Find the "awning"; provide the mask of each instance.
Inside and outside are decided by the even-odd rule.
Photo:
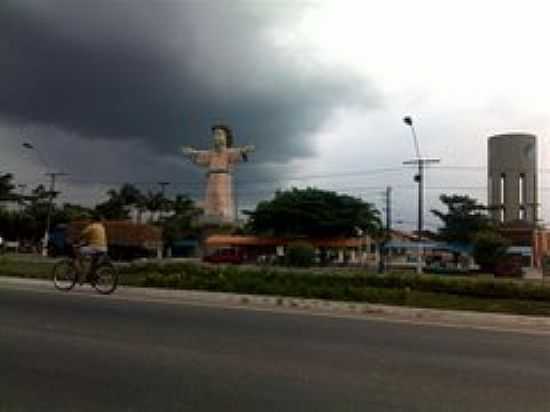
[[[512,246],[508,247],[507,252],[509,254],[518,254],[527,257],[531,257],[533,253],[533,249],[532,247],[524,246]]]
[[[391,249],[399,249],[416,250],[420,247],[425,250],[441,250],[448,251],[454,253],[471,254],[473,251],[473,245],[469,244],[459,243],[435,242],[425,242],[427,241],[420,242],[398,241],[393,241],[386,243],[385,247]]]

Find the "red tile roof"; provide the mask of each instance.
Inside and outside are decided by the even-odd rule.
[[[206,246],[277,246],[286,245],[293,242],[302,241],[306,242],[318,247],[358,247],[365,244],[365,240],[360,238],[283,238],[237,235],[211,235],[205,240]]]

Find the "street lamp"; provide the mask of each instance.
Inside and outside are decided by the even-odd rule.
[[[416,159],[409,160],[402,163],[406,165],[418,165],[418,172],[413,179],[418,183],[418,208],[417,231],[418,240],[417,255],[417,273],[422,273],[422,255],[421,246],[423,226],[423,214],[424,192],[424,166],[426,165],[438,163],[441,159],[431,158],[424,158],[421,156],[417,137],[412,117],[410,116],[403,117],[403,122],[410,127],[414,142],[416,155]]]
[[[55,193],[55,184],[57,176],[66,176],[66,173],[58,172],[46,172],[45,174],[50,177],[49,201],[47,214],[45,231],[43,239],[42,250],[42,255],[47,256],[48,252],[49,234],[51,221],[51,217],[53,205],[53,200]],[[26,149],[33,150],[37,153],[38,157],[43,164],[47,169],[50,169],[48,164],[41,155],[40,151],[33,145],[29,142],[25,142],[21,145]]]
[[[366,232],[356,225],[354,228],[355,234],[359,239],[359,262],[360,266],[363,266],[365,261],[365,256],[364,243],[366,236]]]
[[[414,142],[417,160],[421,158],[419,146],[415,128],[413,122],[412,117],[408,116],[403,117],[403,122],[410,127]]]
[[[46,171],[50,170],[50,167],[48,163],[45,159],[40,150],[31,143],[29,142],[24,142],[23,141],[22,146],[27,149],[32,150],[36,153],[38,158],[42,164],[46,169]]]

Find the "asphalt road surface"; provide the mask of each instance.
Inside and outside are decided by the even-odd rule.
[[[550,411],[550,336],[392,323],[388,322],[178,304],[128,301],[93,294],[28,291],[4,287],[0,289],[0,411],[339,411]]]

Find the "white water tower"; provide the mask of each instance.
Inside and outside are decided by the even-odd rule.
[[[535,135],[522,133],[511,133],[492,136],[488,140],[488,204],[491,214],[496,221],[503,223],[508,223],[520,221],[533,224],[537,222],[537,210],[538,206],[537,191],[537,139]]]

